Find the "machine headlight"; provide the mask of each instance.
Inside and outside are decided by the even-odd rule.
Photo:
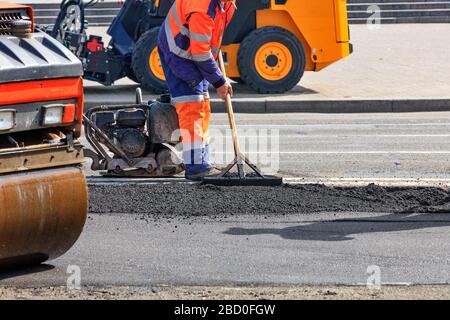
[[[59,105],[49,105],[43,107],[44,112],[43,116],[42,125],[46,126],[53,125],[73,123],[75,120],[75,114],[76,108],[74,104],[68,104],[64,105],[57,104]]]
[[[62,105],[52,105],[48,106],[45,106],[44,108],[43,125],[53,125],[62,123],[62,120],[64,112],[64,106]]]
[[[16,111],[14,110],[0,110],[0,131],[4,131],[12,129],[15,125],[15,115]]]

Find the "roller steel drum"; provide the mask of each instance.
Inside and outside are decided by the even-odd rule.
[[[74,244],[82,232],[87,217],[88,207],[88,196],[86,179],[80,169],[75,167],[66,167],[64,168],[53,169],[7,175],[0,175],[0,269],[8,268],[14,266],[28,264],[36,264],[59,257],[69,250]]]

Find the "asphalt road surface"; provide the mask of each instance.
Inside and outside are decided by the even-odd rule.
[[[175,219],[158,222],[147,222],[132,215],[98,215],[92,216],[83,235],[75,247],[65,256],[39,268],[19,272],[0,275],[2,285],[25,287],[65,286],[68,278],[67,267],[75,265],[81,269],[81,285],[98,287],[117,286],[132,286],[145,287],[162,285],[305,285],[366,284],[370,275],[377,269],[382,284],[448,284],[450,277],[450,214],[431,215],[351,214],[322,213],[306,216],[301,214],[282,217],[256,217],[244,216],[218,220],[203,218],[184,220]]]
[[[322,284],[365,284],[371,272],[378,269],[381,282],[391,284],[448,284],[450,271],[450,213],[409,214],[378,212],[337,212],[330,209],[315,213],[298,212],[289,214],[243,215],[236,212],[229,216],[155,217],[132,214],[128,211],[111,214],[91,214],[81,239],[68,254],[41,267],[0,275],[0,285],[23,286],[64,286],[68,278],[67,269],[70,265],[80,266],[83,285],[101,286],[148,286],[162,284],[224,285],[263,284],[289,285]],[[250,136],[255,133],[247,130],[273,129],[279,132],[279,160],[279,170],[283,175],[319,179],[365,179],[370,182],[385,179],[421,179],[446,182],[449,178],[450,128],[450,113],[419,113],[415,114],[370,114],[322,115],[318,114],[238,115],[239,127]],[[214,115],[214,128],[226,128],[226,117],[221,115]],[[111,196],[127,198],[129,194],[119,193],[111,186]],[[249,155],[259,162],[258,151],[248,149]],[[235,201],[239,201],[239,193],[235,193]]]
[[[334,178],[351,180],[362,179],[370,181],[374,179],[407,179],[450,180],[450,112],[435,112],[433,113],[393,113],[347,114],[236,114],[243,151],[267,173],[279,173],[286,177],[300,177],[313,180]],[[233,157],[232,145],[226,114],[213,114],[211,133],[213,160],[220,165],[230,162]]]

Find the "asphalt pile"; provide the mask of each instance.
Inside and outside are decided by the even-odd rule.
[[[209,185],[172,184],[150,185],[131,185],[96,185],[90,186],[90,213],[98,214],[125,213],[136,213],[146,215],[165,216],[209,216],[214,217],[238,215],[276,215],[301,214],[324,212],[373,212],[396,213],[431,213],[450,212],[450,190],[436,187],[384,187],[372,184],[362,187],[331,187],[323,185],[285,185],[278,187],[220,187]]]

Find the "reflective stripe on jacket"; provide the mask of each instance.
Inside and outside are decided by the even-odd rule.
[[[169,67],[178,77],[187,82],[192,86],[198,85],[204,79],[211,83],[214,87],[218,88],[224,84],[225,80],[215,60],[219,52],[221,45],[224,31],[227,25],[230,21],[235,11],[235,7],[233,3],[229,2],[223,3],[219,0],[176,0],[171,9],[161,29],[159,37],[159,47],[164,55]]]

